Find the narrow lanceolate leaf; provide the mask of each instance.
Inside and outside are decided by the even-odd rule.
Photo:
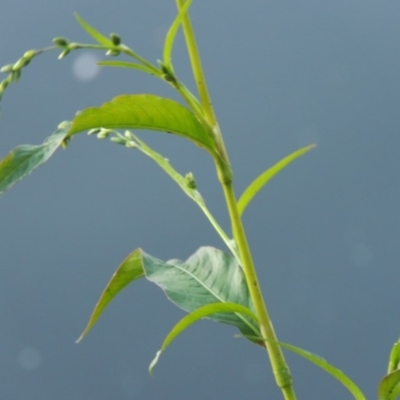
[[[98,61],[97,65],[102,66],[114,67],[127,68],[139,70],[153,75],[161,76],[162,72],[159,70],[155,68],[153,69],[148,67],[148,66],[136,63],[124,61],[111,61],[106,60],[102,61]]]
[[[265,171],[254,180],[246,189],[243,193],[238,202],[238,207],[240,215],[243,213],[247,206],[250,202],[263,186],[279,172],[283,169],[289,164],[297,158],[304,154],[315,147],[316,147],[315,143],[311,145],[301,148],[287,156],[282,159],[274,165]]]
[[[114,44],[110,39],[99,32],[85,21],[78,13],[74,13],[74,16],[77,21],[86,32],[95,40],[100,44],[110,48],[115,47]]]
[[[143,257],[143,266],[147,279],[160,286],[170,300],[179,307],[188,312],[192,312],[206,305],[216,303],[233,303],[241,305],[250,310],[254,310],[243,272],[235,258],[217,249],[210,247],[202,247],[184,262],[176,259],[165,262],[147,255]],[[228,313],[224,312],[208,316],[212,320],[237,327],[245,337],[254,336],[254,332],[259,332],[259,326],[253,319],[238,313]]]
[[[325,371],[344,385],[353,396],[357,400],[366,400],[365,396],[358,386],[345,374],[340,370],[329,363],[324,359],[319,356],[308,351],[292,345],[286,343],[280,342],[274,342],[280,345],[279,346],[295,353],[310,361]],[[256,336],[253,340],[259,339],[260,340],[265,340],[260,337],[256,338]]]
[[[201,147],[205,148],[213,154],[216,153],[216,146],[212,131],[209,127],[201,123],[190,110],[175,101],[170,99],[148,94],[140,94],[138,95],[121,95],[106,103],[99,107],[89,108],[82,111],[75,116],[71,129],[68,136],[71,136],[79,132],[100,127],[114,129],[141,129],[173,133],[184,137],[194,142]]]
[[[38,167],[47,161],[62,144],[66,137],[70,129],[71,124],[68,122],[59,125],[59,128],[41,145],[20,145],[13,149],[4,159],[0,161],[0,196],[17,182],[29,174]]]
[[[224,312],[242,314],[252,318],[257,324],[258,322],[257,316],[248,308],[238,304],[232,303],[212,303],[199,308],[183,318],[174,326],[165,339],[160,349],[151,363],[149,367],[150,374],[151,374],[161,355],[161,354],[177,336],[185,330],[191,325],[201,319],[212,315],[213,314]]]
[[[144,276],[142,256],[142,249],[138,249],[129,254],[128,256],[121,264],[116,271],[109,282],[101,295],[99,300],[92,314],[86,327],[81,335],[76,342],[80,342],[94,325],[104,310],[114,297],[130,283]]]
[[[378,390],[378,400],[397,400],[400,395],[400,368],[390,373],[382,379],[379,385]]]
[[[172,69],[172,50],[176,35],[180,25],[184,16],[187,12],[193,0],[187,0],[183,6],[179,11],[170,28],[166,36],[164,44],[163,55],[163,60],[166,66]]]

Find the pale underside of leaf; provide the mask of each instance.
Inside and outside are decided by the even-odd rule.
[[[149,94],[140,94],[136,95],[120,95],[99,107],[88,108],[78,113],[75,117],[70,131],[68,137],[80,132],[97,128],[120,129],[140,129],[166,132],[176,134],[184,137],[194,142],[199,146],[206,149],[212,154],[216,154],[216,146],[214,137],[211,129],[207,126],[199,121],[192,112],[182,105],[173,100]]]
[[[134,281],[139,279],[144,276],[142,261],[142,249],[138,249],[129,254],[126,258],[120,265],[112,277],[101,295],[83,332],[77,340],[77,343],[81,341],[95,324],[102,313],[107,306],[115,296],[129,284]]]
[[[211,247],[202,247],[184,262],[179,260],[171,260],[164,262],[148,255],[143,255],[143,265],[147,279],[160,286],[170,300],[179,307],[188,312],[192,312],[205,305],[215,303],[233,303],[241,305],[251,310],[254,310],[243,271],[233,256]],[[258,324],[241,314],[229,313],[218,313],[209,317],[215,321],[228,324],[237,327],[246,337],[260,333]]]
[[[149,372],[151,374],[161,355],[174,339],[191,325],[199,320],[217,313],[221,313],[223,312],[244,314],[251,318],[258,323],[257,316],[248,308],[238,304],[232,303],[214,303],[203,306],[184,317],[174,326],[168,334],[163,343],[160,350],[157,352],[155,357],[149,367]]]
[[[287,166],[293,161],[310,150],[316,147],[315,143],[311,145],[301,148],[290,154],[282,159],[257,177],[245,190],[238,201],[238,209],[241,216],[250,202],[266,183]]]
[[[20,180],[28,175],[41,165],[45,163],[63,143],[70,129],[71,123],[65,122],[48,138],[45,141],[42,145],[20,145],[13,149],[4,159],[0,161],[0,196],[4,193]]]

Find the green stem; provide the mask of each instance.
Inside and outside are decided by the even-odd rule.
[[[228,156],[212,105],[202,67],[201,62],[189,16],[186,14],[183,19],[182,24],[193,72],[205,118],[213,130],[219,149],[219,157],[215,157],[215,161],[219,180],[222,186],[232,226],[233,235],[236,242],[249,290],[259,322],[262,335],[265,340],[267,350],[277,385],[281,388],[284,400],[295,400],[296,398],[292,384],[291,375],[280,346],[276,342],[278,341],[266,306],[263,297],[243,225],[240,216],[232,183],[233,177]],[[179,11],[183,6],[186,0],[176,0]]]

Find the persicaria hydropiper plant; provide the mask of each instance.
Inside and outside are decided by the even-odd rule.
[[[113,33],[106,37],[76,14],[76,20],[95,42],[90,44],[73,42],[63,37],[54,38],[52,46],[37,50],[28,50],[19,60],[0,69],[7,76],[0,83],[0,99],[9,85],[18,81],[24,68],[36,57],[45,52],[57,50],[61,60],[74,50],[91,49],[103,51],[109,57],[126,56],[130,61],[107,60],[99,62],[100,66],[140,70],[136,73],[146,73],[164,81],[177,91],[181,98],[181,103],[152,94],[123,94],[98,107],[91,107],[78,112],[72,121],[63,121],[51,136],[46,139],[41,146],[21,145],[12,150],[0,163],[0,195],[49,159],[59,147],[66,147],[75,135],[86,131],[100,139],[108,139],[129,149],[137,150],[149,157],[173,179],[184,193],[199,206],[228,249],[229,253],[209,247],[201,247],[185,261],[176,260],[162,261],[138,249],[129,254],[119,266],[104,290],[78,342],[88,333],[110,301],[130,283],[143,277],[161,287],[169,300],[186,311],[187,315],[174,326],[166,337],[149,368],[151,373],[161,355],[172,341],[189,326],[200,319],[207,318],[236,327],[243,337],[259,346],[260,350],[267,352],[277,384],[286,400],[296,399],[291,375],[283,354],[282,349],[294,352],[314,363],[330,374],[345,386],[357,400],[367,399],[354,382],[342,372],[321,358],[297,347],[278,341],[266,307],[241,218],[244,211],[259,190],[273,177],[290,163],[313,148],[313,144],[295,151],[259,175],[237,200],[234,191],[232,169],[208,91],[188,11],[192,0],[176,0],[178,12],[166,35],[162,57],[157,63],[149,62],[124,43],[119,35]],[[233,232],[225,232],[211,213],[199,191],[192,173],[182,175],[173,168],[169,161],[150,147],[132,131],[136,129],[158,131],[179,135],[195,144],[202,150],[208,152],[215,165],[218,179],[222,188]],[[192,93],[177,76],[171,57],[176,33],[182,28],[197,90],[196,94]],[[400,340],[394,346],[390,355],[387,373],[378,386],[378,399],[383,400],[392,400],[400,396]]]

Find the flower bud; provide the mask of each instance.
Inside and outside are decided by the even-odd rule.
[[[124,135],[127,139],[132,140],[134,140],[134,136],[132,134],[129,130],[126,130],[124,133]]]
[[[12,72],[12,80],[17,83],[20,78],[21,74],[21,70],[19,69]]]
[[[38,54],[38,51],[34,50],[29,50],[24,53],[23,58],[30,61],[30,60]]]
[[[23,68],[24,67],[29,64],[30,61],[31,60],[24,57],[22,57],[14,64],[12,69],[13,71],[17,71]]]
[[[187,187],[191,189],[196,189],[197,187],[197,185],[194,176],[191,172],[190,172],[186,174],[185,177]]]
[[[63,37],[57,37],[52,40],[52,41],[54,44],[60,47],[66,47],[69,43],[68,39],[67,39]]]
[[[128,148],[136,148],[137,146],[137,145],[134,141],[128,140],[130,141],[126,141],[125,146]]]
[[[120,53],[120,51],[111,49],[106,52],[106,56],[118,56]]]
[[[112,137],[110,140],[115,143],[123,145],[126,145],[127,140],[125,138],[117,137]]]
[[[101,128],[97,128],[89,130],[87,134],[89,135],[98,134],[101,130]]]
[[[0,72],[4,73],[8,73],[13,71],[13,65],[15,64],[8,64],[4,66],[0,69]]]
[[[58,57],[59,61],[60,60],[69,54],[71,50],[68,48],[66,48]]]
[[[109,134],[110,136],[111,130],[102,128],[97,134],[97,138],[100,139],[104,139],[108,138]]]
[[[110,38],[114,45],[116,46],[120,45],[121,41],[121,37],[117,34],[115,33],[111,33],[110,36]]]

